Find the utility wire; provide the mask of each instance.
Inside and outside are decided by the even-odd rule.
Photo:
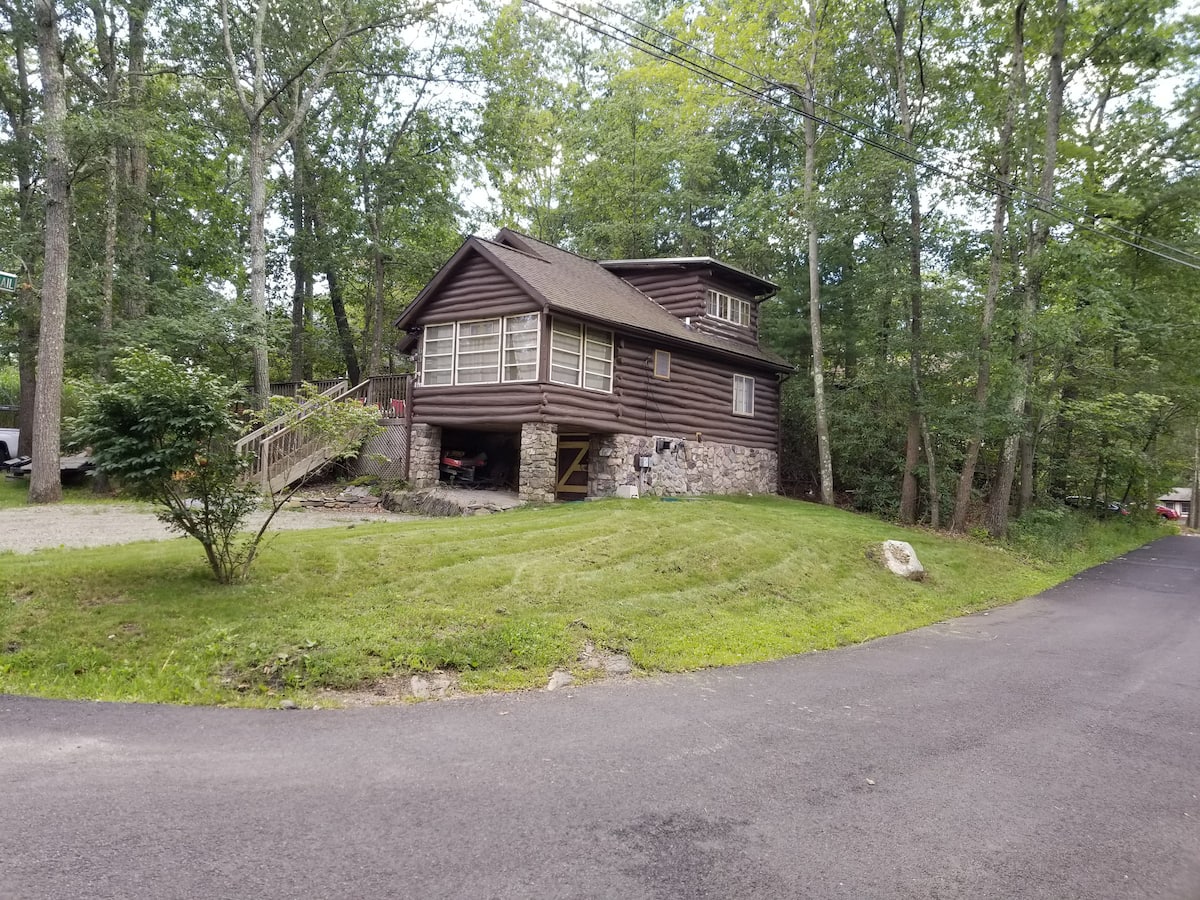
[[[970,166],[962,166],[969,174],[995,185],[999,189],[1030,198],[1016,201],[1027,207],[1032,206],[1072,226],[1192,268],[1200,269],[1200,255],[1162,241],[1141,235],[1117,225],[1101,229],[1080,221],[1090,215],[1051,198],[1044,199],[1033,192]],[[781,105],[764,93],[661,47],[637,35],[611,25],[560,0],[560,5],[630,39],[633,43],[551,10],[555,14],[668,62],[677,62],[711,80],[737,85],[740,93],[774,105]],[[661,29],[632,17],[600,1],[599,6],[642,28],[651,31],[774,88],[781,89],[850,120],[885,134],[890,138],[910,145],[916,150],[924,149],[911,140],[895,134],[874,123],[863,120],[841,110],[817,101],[795,85],[776,81],[745,69],[723,58],[680,39]],[[962,182],[970,188],[996,195],[997,191],[984,184],[974,183],[968,177],[951,172],[945,167],[884,145],[821,117],[785,105],[785,107],[860,142],[947,178]],[[1132,240],[1124,239],[1114,232],[1132,235]],[[1165,249],[1159,253],[1151,244]]]
[[[995,185],[997,189],[1028,197],[1027,201],[1017,200],[1025,207],[1033,206],[1072,226],[1189,267],[1200,269],[1200,256],[1177,246],[1141,235],[1117,225],[1101,229],[1078,220],[1090,218],[1088,213],[1078,210],[1052,198],[1043,199],[1033,192],[970,166],[963,165],[969,174]],[[891,139],[905,143],[917,150],[924,149],[910,139],[897,135],[878,125],[811,98],[797,86],[767,78],[745,69],[719,56],[680,39],[661,29],[632,17],[622,11],[599,1],[599,6],[644,29],[651,31],[774,88],[781,89],[854,122],[885,134]],[[765,94],[669,50],[664,49],[640,36],[611,25],[588,13],[568,5],[560,0],[561,5],[631,39],[633,43],[551,10],[547,11],[668,62],[677,62],[709,79],[739,85],[738,92],[778,106],[777,102]],[[945,167],[888,147],[820,117],[811,116],[814,120],[855,140],[947,178],[962,182],[970,188],[996,195],[996,190],[950,171]],[[1133,240],[1125,240],[1113,232],[1121,232],[1132,236]],[[809,117],[805,111],[782,107]],[[1165,252],[1157,252],[1151,244],[1164,248]]]
[[[884,135],[891,140],[908,145],[915,151],[929,154],[931,150],[902,135],[898,135],[881,125],[822,102],[791,85],[779,82],[749,70],[715,53],[684,40],[653,24],[644,22],[600,0],[594,0],[596,5],[636,26],[657,34],[671,42],[775,88],[787,90],[840,117]],[[1072,217],[1072,224],[1079,219],[1093,218],[1089,214],[1053,198],[1045,198],[1013,182],[1005,181],[972,165],[963,163],[962,167],[977,177],[993,183],[999,189],[1029,197],[1038,208],[1047,202]],[[1200,263],[1200,255],[1163,241],[1142,235],[1116,224],[1109,224],[1104,230],[1108,232],[1118,232],[1131,236],[1136,246],[1151,244]],[[931,151],[940,154],[945,152],[938,147]]]
[[[537,0],[524,0],[543,11],[667,63],[679,66],[703,79],[717,84],[742,96],[808,118],[861,144],[873,148],[948,179],[962,182],[970,189],[998,196],[1000,189],[1031,198],[1016,201],[1027,207],[1034,207],[1066,224],[1193,269],[1200,270],[1200,256],[1175,246],[1142,236],[1118,226],[1102,229],[1081,221],[1089,215],[1055,200],[1045,200],[1032,192],[969,166],[962,166],[968,174],[962,174],[893,147],[825,118],[796,108],[733,76],[719,72],[645,38],[559,0],[565,12],[548,6]],[[710,52],[690,44],[601,2],[599,6],[650,32],[656,33],[762,83],[770,90],[785,90],[788,95],[808,99],[807,94],[794,85],[773,80],[749,71]],[[814,99],[813,104],[876,131],[883,131],[891,138],[908,144],[918,151],[923,149],[916,143]],[[1134,240],[1123,238],[1116,231],[1134,235]],[[971,176],[991,183],[994,187],[972,180]],[[1148,241],[1166,249],[1160,250],[1148,245]]]

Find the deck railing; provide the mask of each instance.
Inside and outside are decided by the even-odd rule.
[[[409,391],[412,378],[412,374],[370,375],[362,382],[367,385],[365,396],[359,399],[380,409],[382,418],[390,418],[403,417],[405,406],[409,399]],[[272,395],[295,397],[305,382],[272,382],[270,386]],[[344,378],[340,380],[316,380],[308,383],[323,391],[329,388],[348,384]]]
[[[361,434],[341,436],[334,440],[315,425],[316,408],[301,408],[297,417],[264,437],[259,442],[248,477],[260,484],[265,493],[275,493],[334,459],[334,444],[344,444],[345,440],[366,437],[367,431],[365,425]],[[320,395],[329,402],[366,401],[368,382],[364,382],[336,393],[325,392]]]
[[[272,435],[289,427],[306,413],[306,405],[302,405],[287,414],[265,424],[244,436],[236,443],[235,450],[240,455],[259,454],[259,447],[263,441]],[[318,402],[322,399],[329,399],[346,389],[347,382],[343,379],[332,383],[322,389],[313,402]],[[294,391],[291,395],[281,393],[281,396],[296,396]]]
[[[333,387],[346,385],[349,380],[344,378],[304,381],[293,381],[271,382],[269,388],[270,395],[294,398],[298,395],[301,386],[305,384],[311,385],[319,391],[325,391]]]
[[[343,381],[312,382],[313,386],[324,388],[313,400],[251,432],[236,443],[237,452],[250,458],[251,463],[246,476],[247,480],[259,484],[265,492],[275,493],[333,460],[332,441],[310,421],[316,405],[331,402],[355,401],[378,408],[382,419],[405,425],[403,430],[407,436],[408,406],[411,375],[372,376],[351,388]],[[279,382],[271,384],[273,395],[297,397],[301,383]],[[407,469],[407,438],[398,450]]]

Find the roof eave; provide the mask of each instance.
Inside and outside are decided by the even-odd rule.
[[[719,271],[723,271],[736,277],[762,288],[761,293],[756,294],[756,299],[763,300],[775,295],[780,289],[777,284],[743,269],[710,257],[676,257],[674,258],[652,258],[601,260],[597,264],[607,269],[634,268],[649,268],[669,266],[690,267],[707,266]]]
[[[704,342],[692,340],[685,336],[641,327],[597,316],[590,316],[573,309],[558,306],[552,303],[548,307],[550,311],[608,327],[620,332],[632,334],[654,341],[669,343],[675,346],[685,347],[693,352],[702,353],[706,352],[726,358],[744,360],[760,367],[782,372],[793,373],[796,367],[789,363],[776,361],[749,353],[742,353],[733,348],[718,347]]]

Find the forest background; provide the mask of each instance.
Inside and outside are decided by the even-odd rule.
[[[394,353],[391,323],[468,233],[508,225],[593,258],[712,256],[778,282],[780,292],[762,305],[761,338],[798,366],[783,392],[783,491],[938,527],[1003,533],[1010,520],[1073,495],[1145,503],[1173,484],[1195,484],[1200,451],[1200,24],[1194,8],[1162,0],[834,0],[563,5],[555,0],[473,5],[360,0],[79,0],[0,0],[0,269],[17,273],[15,293],[0,293],[0,404],[21,409],[24,449],[57,457],[62,418],[125,348],[144,345],[231,376],[261,400],[270,382],[408,371],[412,361]],[[57,480],[33,480],[30,500],[56,500]]]

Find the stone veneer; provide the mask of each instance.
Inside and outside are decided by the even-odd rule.
[[[522,424],[520,452],[519,481],[519,497],[523,502],[546,503],[554,502],[556,498],[557,472],[557,425],[540,422],[527,422]]]
[[[440,427],[422,423],[413,423],[411,427],[410,442],[409,484],[415,488],[431,487],[439,482],[442,432]]]
[[[641,494],[660,495],[693,494],[778,493],[778,459],[775,450],[751,448],[707,440],[699,441],[663,436],[615,435],[594,436],[589,461],[590,479],[589,496],[615,496],[621,486],[635,486]],[[651,466],[639,474],[634,460],[639,454],[651,457]],[[660,452],[656,449],[659,438],[671,440],[671,447]]]
[[[589,497],[614,497],[622,486],[636,487],[640,495],[777,493],[778,487],[778,462],[776,452],[707,440],[699,441],[664,436],[616,435],[593,435],[589,461]],[[529,422],[522,424],[518,497],[524,502],[549,503],[556,500],[558,427],[551,423]],[[441,449],[441,427],[415,422],[411,430],[409,484],[416,489],[438,484]],[[639,474],[634,462],[637,455],[650,456],[652,466]],[[658,439],[671,440],[671,447],[657,452]]]

